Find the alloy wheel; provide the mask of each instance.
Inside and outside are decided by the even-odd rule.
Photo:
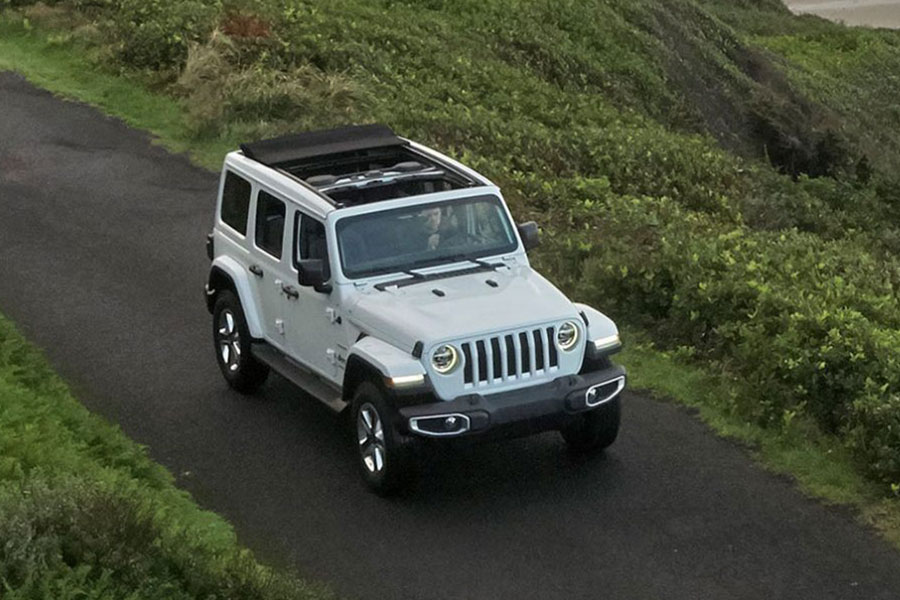
[[[357,437],[362,461],[369,473],[374,474],[382,472],[385,466],[386,450],[383,423],[374,405],[367,402],[361,406],[357,416]]]
[[[241,347],[240,336],[235,317],[233,313],[230,309],[221,310],[217,331],[218,342],[220,354],[223,364],[228,371],[233,372],[239,369],[241,353]]]

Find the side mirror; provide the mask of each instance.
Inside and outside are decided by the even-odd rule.
[[[298,261],[298,281],[299,285],[307,287],[312,287],[318,292],[327,293],[331,291],[331,286],[325,283],[330,277],[327,264],[323,259],[305,259]]]
[[[517,225],[517,229],[526,251],[539,246],[540,241],[538,225],[532,221],[531,221]]]

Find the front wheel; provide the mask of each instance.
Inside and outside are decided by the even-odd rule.
[[[616,439],[619,431],[621,416],[620,398],[617,397],[588,412],[579,416],[577,420],[562,430],[561,433],[569,448],[577,452],[588,452],[601,450],[611,445]]]
[[[415,465],[411,441],[397,431],[394,425],[393,412],[380,388],[371,382],[364,382],[357,388],[352,405],[360,472],[367,486],[380,495],[389,495],[398,491],[411,482],[414,476]]]

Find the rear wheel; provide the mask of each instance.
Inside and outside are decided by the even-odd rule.
[[[620,426],[621,414],[620,398],[616,397],[596,408],[579,416],[577,420],[562,430],[561,433],[569,448],[577,452],[589,452],[601,450],[609,446],[616,440]]]
[[[228,289],[217,294],[213,312],[213,337],[218,365],[225,379],[232,388],[243,393],[252,393],[264,383],[269,373],[268,367],[254,358],[250,352],[251,338],[240,302],[235,294]]]
[[[397,431],[395,425],[394,412],[386,400],[384,392],[372,382],[364,382],[359,385],[354,395],[352,410],[360,472],[367,486],[379,495],[390,495],[400,490],[413,480],[415,473],[414,451],[411,440]]]

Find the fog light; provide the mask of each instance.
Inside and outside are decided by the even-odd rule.
[[[430,437],[442,437],[458,435],[469,431],[471,423],[469,417],[463,414],[455,413],[450,414],[421,417],[414,417],[409,419],[409,427],[411,431]]]
[[[592,387],[585,392],[585,403],[587,407],[596,407],[615,398],[625,387],[625,377],[621,376],[614,379]]]

